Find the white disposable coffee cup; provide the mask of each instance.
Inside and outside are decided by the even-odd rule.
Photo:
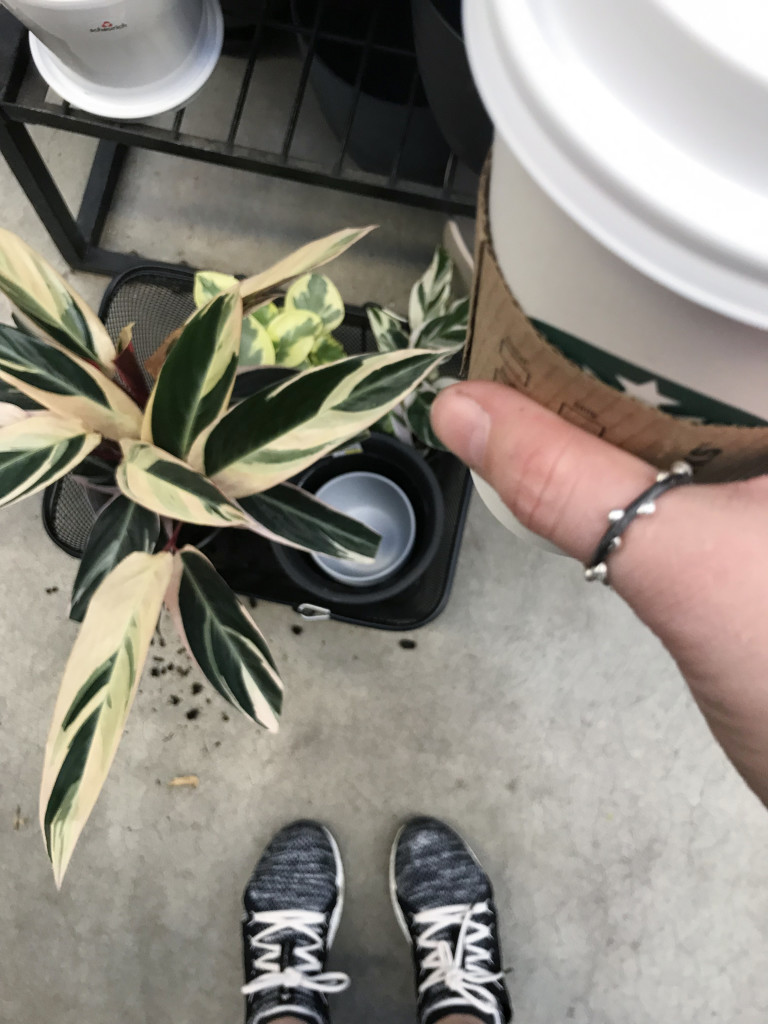
[[[219,59],[223,36],[223,21],[218,0],[0,0],[31,31],[30,46],[38,70],[51,88],[78,108],[107,117],[136,119],[146,117],[183,105],[205,82]]]
[[[768,147],[765,143],[768,102],[768,68],[763,45],[768,35],[768,5],[761,0],[737,0],[726,8],[696,0],[622,0],[614,5],[595,0],[475,0],[464,4],[465,34],[474,76],[496,128],[489,196],[490,229],[502,275],[527,314],[638,369],[616,385],[666,411],[684,412],[657,382],[673,382],[698,400],[710,399],[768,422]]]

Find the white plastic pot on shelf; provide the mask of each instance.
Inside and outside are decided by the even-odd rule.
[[[223,36],[223,22],[218,0],[0,0],[30,31],[30,48],[38,70],[52,90],[77,108],[108,118],[138,120],[177,108],[187,102],[208,79],[219,58]]]

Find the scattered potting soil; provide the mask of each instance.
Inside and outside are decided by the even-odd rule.
[[[202,692],[203,688],[202,684],[196,681],[192,686],[192,692],[194,696]]]
[[[402,649],[407,650],[412,650],[417,647],[417,643],[415,640],[404,638],[399,641],[399,645]]]
[[[195,720],[199,717],[200,713],[200,708],[193,708],[186,712],[186,718],[191,721]]]
[[[55,594],[59,592],[59,587],[57,586],[51,586],[46,588],[45,592],[49,595]]]
[[[303,631],[303,626],[296,624],[291,626],[292,633],[297,636],[302,635]]]
[[[176,694],[172,694],[169,698],[168,703],[175,706],[181,702],[181,698]]]

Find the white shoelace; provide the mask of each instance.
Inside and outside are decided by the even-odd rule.
[[[429,972],[419,986],[419,996],[433,986],[442,984],[480,1012],[498,1012],[498,1001],[486,986],[503,979],[503,973],[493,973],[487,969],[487,963],[492,960],[492,952],[479,944],[491,936],[491,928],[474,917],[490,910],[488,902],[473,904],[460,904],[442,907],[417,913],[413,919],[413,926],[423,928],[416,941],[417,949],[428,951],[421,962],[423,968]],[[435,938],[443,929],[459,926],[459,934],[454,950],[446,940]]]
[[[264,972],[240,988],[243,995],[252,995],[274,987],[300,988],[323,993],[333,993],[345,990],[350,984],[350,978],[342,972],[322,972],[322,955],[325,949],[321,930],[326,923],[326,917],[323,913],[300,910],[281,910],[251,914],[249,926],[265,926],[249,939],[251,950],[259,954],[252,959],[253,971]],[[282,942],[273,940],[277,934],[287,930],[294,931],[311,940],[308,944],[294,946],[294,953],[298,963],[281,970],[280,963]]]

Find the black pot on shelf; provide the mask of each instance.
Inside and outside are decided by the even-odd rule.
[[[223,52],[228,55],[243,55],[248,52],[253,41],[254,31],[266,15],[276,16],[289,21],[290,16],[287,6],[287,0],[220,0],[224,21],[224,37]]]
[[[347,0],[325,0],[310,78],[323,113],[336,136],[341,140],[345,137],[353,107],[355,111],[347,146],[348,155],[365,171],[388,175],[396,169],[399,178],[435,185],[442,185],[450,151],[429,107],[421,82],[417,81],[413,108],[409,118],[408,108],[416,71],[412,54],[414,46],[409,0],[395,0],[351,3]],[[299,28],[310,31],[316,20],[318,0],[291,0],[294,21]],[[360,87],[360,95],[355,108],[357,76],[372,18],[376,19]],[[341,36],[353,42],[342,42],[322,37],[324,33]],[[304,32],[300,37],[302,49],[306,52],[308,36]],[[379,47],[392,47],[403,53],[389,53]]]
[[[308,554],[277,544],[273,545],[273,553],[282,570],[298,589],[306,602],[365,606],[393,598],[418,582],[434,561],[443,535],[445,510],[441,489],[427,461],[412,448],[386,435],[373,434],[361,444],[362,452],[338,454],[325,459],[310,469],[300,480],[301,487],[313,493],[332,478],[345,473],[368,471],[388,477],[404,491],[414,510],[416,521],[416,535],[413,548],[405,564],[391,576],[367,587],[351,586],[336,580],[326,574]]]
[[[436,120],[446,140],[457,155],[474,171],[480,173],[492,141],[492,125],[476,89],[467,58],[461,27],[461,0],[412,0],[414,33],[418,63],[426,95]]]

